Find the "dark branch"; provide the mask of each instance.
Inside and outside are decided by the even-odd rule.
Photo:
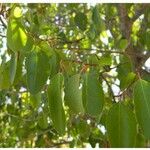
[[[0,20],[1,22],[5,29],[6,27],[7,29],[7,26],[1,16],[0,15]]]
[[[68,50],[81,51],[87,51],[88,52],[93,51],[97,51],[99,53],[110,53],[119,54],[126,55],[123,51],[119,51],[107,50],[101,50],[97,48],[98,49],[86,48],[68,48],[66,49]],[[66,48],[60,47],[55,47],[55,49],[61,50],[65,50]]]
[[[111,95],[113,99],[113,102],[115,102],[115,99],[113,91],[111,87],[111,86],[107,80],[103,75],[103,72],[101,75],[102,79],[106,82],[107,85]]]
[[[142,4],[142,6],[138,9],[135,11],[135,14],[134,17],[131,19],[133,23],[135,21],[144,13],[145,10],[148,10],[146,9],[150,7],[150,5],[148,4]]]
[[[4,35],[0,34],[1,37],[6,38],[6,35]]]
[[[131,29],[131,21],[129,17],[128,16],[127,9],[126,8],[126,4],[121,3],[120,5],[119,3],[118,10],[120,21],[120,26],[121,32],[123,37],[127,39],[129,41],[130,41]]]
[[[114,97],[120,97],[124,95],[126,93],[124,92],[128,92],[126,91],[130,89],[130,88],[135,82],[137,78],[137,76],[135,76],[135,77],[131,83],[129,84],[125,90],[121,91],[119,95],[114,95]]]

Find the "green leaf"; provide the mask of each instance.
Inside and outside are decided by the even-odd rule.
[[[94,40],[96,33],[94,32],[96,32],[93,24],[92,24],[89,29],[89,30],[87,34],[90,40]]]
[[[99,35],[101,31],[103,31],[105,29],[105,25],[103,20],[101,18],[99,11],[99,7],[97,6],[96,5],[93,9],[92,14],[92,18],[95,30],[96,30],[96,34]]]
[[[10,86],[10,84],[11,86],[9,73],[10,69],[10,61],[8,61],[8,62],[1,65],[0,68],[0,89],[8,89]]]
[[[49,75],[49,58],[45,53],[41,51],[37,52],[36,51],[32,51],[31,54],[30,52],[26,59],[26,63],[27,77],[27,85],[30,92],[30,93],[34,95],[35,94],[42,90],[43,87],[46,82]]]
[[[15,77],[13,84],[15,85],[19,83],[20,83],[21,80],[23,75],[23,68],[22,68],[24,60],[24,56],[19,57],[21,56],[19,56],[17,60],[17,65]]]
[[[145,138],[142,134],[138,133],[136,136],[136,140],[135,147],[137,148],[141,148],[145,147],[145,142],[146,142]]]
[[[134,147],[136,135],[136,121],[134,115],[130,109],[126,106],[120,103],[118,104],[114,104],[109,111],[108,115],[107,116],[107,122],[106,120],[108,136],[111,146],[112,147],[122,147],[120,148],[127,147]]]
[[[34,47],[34,41],[32,37],[28,36],[26,43],[22,49],[22,52],[25,53],[25,54],[30,52]]]
[[[93,71],[94,72],[90,72],[85,75],[83,83],[83,100],[85,109],[87,113],[91,115],[96,117],[100,115],[101,114],[104,102],[104,96],[101,84],[96,73]]]
[[[120,87],[121,89],[125,87],[127,84],[125,83],[128,83],[124,81],[127,80],[127,76],[132,76],[132,74],[130,74],[133,70],[133,65],[131,61],[128,57],[120,57],[120,62],[121,62],[119,66],[117,67],[118,77],[119,81],[120,79]]]
[[[15,19],[11,19],[10,21],[9,19],[7,30],[7,44],[9,48],[15,52],[17,51],[21,51],[26,44],[27,40],[27,36],[25,30],[22,25],[19,21],[20,20]]]
[[[140,79],[135,83],[134,92],[134,100],[135,108],[137,119],[140,125],[143,130],[144,136],[149,139],[150,137],[150,127],[149,129],[150,121],[150,83],[144,80]]]
[[[54,52],[52,56],[49,61],[50,61],[50,77],[52,77],[58,73],[59,71],[60,64],[60,60],[58,54]]]
[[[47,116],[44,112],[40,112],[38,118],[38,124],[41,129],[46,129],[48,127],[48,123]]]
[[[87,123],[86,120],[82,120],[80,119],[76,126],[77,126],[78,133],[79,133],[81,137],[85,138],[89,137],[91,128],[90,127]]]
[[[149,73],[145,73],[144,75],[143,73],[142,79],[146,81],[150,82],[150,78]]]
[[[148,30],[146,31],[141,33],[139,40],[142,45],[147,47],[148,48],[144,50],[147,50],[149,51],[150,49],[150,45],[149,41],[150,35],[150,31]]]
[[[12,54],[12,56],[10,62],[10,83],[13,84],[15,78],[17,67],[17,53],[16,53]]]
[[[92,15],[92,19],[95,24],[99,25],[101,21],[101,19],[98,6],[96,6],[93,8]]]
[[[120,85],[121,89],[125,89],[126,88],[135,80],[136,76],[136,74],[132,72],[131,72],[129,73],[128,73],[120,83]]]
[[[60,73],[57,74],[51,79],[50,84],[48,87],[48,99],[50,111],[50,116],[53,122],[55,128],[58,132],[58,133],[62,135],[63,134],[65,133],[65,129],[66,123],[65,114],[62,102],[62,91],[63,79],[63,75]]]
[[[84,111],[84,110],[82,102],[82,91],[83,90],[79,89],[80,79],[80,74],[75,74],[77,75],[74,75],[70,77],[67,78],[65,84],[65,96],[64,98],[67,105],[69,106],[70,110],[74,112],[75,113],[85,112]]]
[[[15,18],[20,18],[22,15],[22,11],[20,7],[15,7],[13,11],[13,14]]]
[[[92,64],[98,64],[99,62],[99,61],[96,55],[90,55],[88,59],[88,62]]]
[[[103,56],[99,58],[99,64],[102,66],[111,65],[112,63],[112,59],[110,53],[109,55],[107,54],[108,55],[103,55]]]
[[[120,39],[117,45],[117,48],[121,50],[125,50],[125,48],[126,48],[128,44],[128,40],[126,39]]]
[[[30,95],[30,100],[33,107],[34,108],[38,108],[40,104],[41,100],[41,93],[40,92],[34,95]]]
[[[74,19],[75,23],[81,30],[85,31],[87,27],[87,16],[83,13],[80,12],[76,13],[76,15]]]

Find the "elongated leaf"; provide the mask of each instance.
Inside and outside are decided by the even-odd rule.
[[[7,34],[7,44],[9,48],[15,52],[17,51],[21,51],[26,44],[27,40],[27,36],[25,31],[23,27],[20,22],[16,19],[11,19],[11,21],[10,19],[8,23]]]
[[[67,105],[68,105],[71,110],[72,111],[76,113],[84,112],[84,110],[82,102],[82,90],[80,89],[79,88],[80,81],[79,83],[80,78],[80,74],[75,74],[77,75],[74,75],[70,77],[67,80],[66,78],[65,87],[65,101]]]
[[[131,110],[128,109],[128,107],[120,103],[118,104],[114,104],[111,108],[107,116],[107,120],[106,122],[107,126],[107,130],[109,139],[111,146],[112,147],[122,147],[120,148],[127,147],[134,147],[136,136],[136,121],[134,115]]]
[[[66,122],[64,109],[62,103],[62,88],[63,78],[62,74],[59,73],[55,75],[51,80],[50,84],[48,88],[48,98],[51,118],[53,122],[55,128],[59,133],[60,134],[64,134],[65,130],[65,122]]]
[[[17,54],[16,53],[12,55],[10,62],[10,83],[12,84],[14,81],[16,73],[17,67]]]
[[[101,19],[99,11],[98,6],[96,6],[93,8],[92,15],[92,19],[95,24],[99,25],[101,21]]]
[[[34,51],[32,52],[27,56],[26,61],[27,78],[27,82],[28,88],[31,94],[33,94],[33,95],[37,93],[43,88],[44,84],[46,84],[47,79],[49,74],[49,58],[44,52],[40,51],[38,52]]]
[[[42,112],[40,112],[38,118],[38,124],[41,129],[46,129],[48,126],[48,122],[46,113]]]
[[[59,69],[60,65],[59,67],[60,63],[58,62],[60,61],[57,53],[54,52],[54,53],[50,59],[50,77],[52,77],[58,73]]]
[[[134,88],[134,100],[136,115],[139,123],[143,130],[144,134],[144,135],[146,138],[150,138],[150,83],[144,80],[141,79],[137,81]]]
[[[10,80],[9,76],[10,78],[9,74],[10,66],[10,61],[9,61],[5,63],[0,66],[0,89],[8,89],[9,88],[11,84],[10,85]]]
[[[15,85],[19,83],[21,81],[23,74],[23,68],[22,68],[24,60],[24,56],[21,56],[21,58],[20,56],[18,60],[17,58],[17,65],[15,77],[13,84]]]
[[[84,31],[85,29],[86,31],[87,23],[87,17],[84,13],[78,12],[80,13],[77,13],[74,19],[76,24],[80,29]]]
[[[99,33],[105,29],[105,25],[103,20],[101,19],[99,10],[98,6],[95,6],[93,9],[92,14],[92,18],[95,30],[96,30],[96,34],[99,35]]]
[[[100,82],[99,82],[97,74],[93,72],[89,72],[91,73],[87,73],[85,76],[83,84],[83,100],[85,109],[87,113],[93,116],[99,116],[102,110],[104,101],[104,97],[102,87]]]

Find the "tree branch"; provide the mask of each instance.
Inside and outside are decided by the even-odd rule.
[[[4,35],[0,34],[1,37],[6,38],[6,35]]]
[[[30,119],[26,119],[22,118],[19,116],[17,116],[13,114],[7,113],[5,113],[5,115],[9,115],[8,116],[16,118],[20,120],[27,121],[25,122],[36,121],[32,119],[34,118]]]
[[[123,37],[127,39],[129,41],[130,41],[131,29],[131,22],[130,18],[129,18],[127,13],[126,4],[120,3],[118,7],[118,11],[120,20],[120,27]]]
[[[77,47],[72,48],[68,47],[70,48],[56,47],[55,48],[55,49],[62,50],[69,50],[82,51],[87,51],[88,52],[93,51],[97,51],[99,53],[112,53],[117,54],[126,55],[123,51],[119,51],[107,50],[101,50],[97,48],[96,49],[88,48],[75,48]]]
[[[5,29],[6,27],[7,29],[7,26],[1,16],[0,15],[0,20],[1,22]]]
[[[150,7],[150,5],[148,4],[142,4],[142,6],[138,9],[135,11],[135,14],[134,17],[131,19],[133,23],[135,21],[144,13],[145,10],[148,10],[146,9]]]
[[[125,94],[125,93],[135,82],[137,78],[137,76],[135,76],[135,77],[131,83],[129,84],[125,90],[121,91],[119,95],[114,95],[114,97],[120,97]]]
[[[113,91],[109,83],[105,77],[103,76],[103,72],[101,75],[102,78],[106,83],[110,92],[113,99],[113,102],[115,102],[115,99]]]

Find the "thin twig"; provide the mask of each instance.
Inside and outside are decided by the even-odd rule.
[[[2,24],[4,27],[5,28],[7,28],[7,26],[3,20],[1,16],[0,15],[0,20]]]
[[[50,132],[53,134],[55,134],[52,130],[54,129],[48,129],[46,130],[41,132],[36,135],[39,136],[47,133]]]
[[[5,113],[5,115],[9,115],[8,116],[16,118],[21,120],[26,121],[28,122],[33,121],[33,117],[32,119],[25,119],[15,115],[9,113]]]
[[[144,11],[148,9],[150,5],[146,4],[142,4],[142,6],[138,9],[135,11],[135,14],[131,20],[132,20],[132,22],[136,21],[144,12]]]
[[[127,86],[127,88],[122,91],[121,91],[119,95],[114,95],[114,97],[121,97],[123,94],[124,96],[124,94],[135,82],[137,78],[137,76],[135,76],[135,77],[131,83]]]
[[[1,37],[6,38],[6,35],[4,35],[0,34]]]
[[[98,49],[86,48],[75,48],[77,47],[73,48],[68,47],[70,48],[56,47],[55,48],[55,49],[62,50],[71,50],[84,51],[90,52],[91,51],[97,51],[99,53],[116,53],[124,55],[126,55],[123,51],[119,51],[107,50],[101,50],[97,48]]]
[[[103,74],[101,74],[102,79],[105,81],[110,91],[111,95],[113,99],[113,102],[115,102],[115,97],[112,89],[109,83],[105,77],[104,78]]]
[[[66,59],[63,61],[67,61],[80,64],[84,64],[86,66],[98,66],[98,64],[94,64],[86,63],[82,61],[76,60]]]

